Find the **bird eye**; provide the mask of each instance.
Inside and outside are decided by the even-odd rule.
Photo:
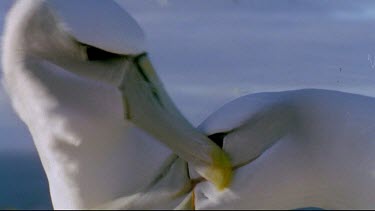
[[[122,55],[109,52],[92,46],[86,45],[86,49],[87,59],[90,61],[100,61],[116,59],[122,57]]]
[[[210,135],[207,137],[209,138],[221,148],[223,148],[224,141],[224,137],[229,133],[225,132],[221,132],[223,133],[218,133]]]

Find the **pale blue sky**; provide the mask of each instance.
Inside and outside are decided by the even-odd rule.
[[[319,1],[313,0],[297,1],[293,0],[273,1],[244,1],[240,0],[190,1],[141,1],[137,0],[125,1],[118,0],[135,18],[146,32],[151,58],[169,93],[190,121],[197,125],[211,113],[225,103],[242,95],[261,91],[280,90],[313,87],[341,90],[375,96],[375,71],[367,57],[375,57],[375,1],[335,1],[331,0]],[[32,141],[26,128],[12,111],[1,87],[0,89],[0,151],[29,151],[33,149]],[[0,32],[2,31],[3,17],[11,1],[0,0]]]

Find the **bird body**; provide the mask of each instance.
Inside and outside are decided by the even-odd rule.
[[[166,166],[175,152],[185,160],[175,160],[179,167],[187,169],[185,161],[189,161],[200,174],[221,187],[229,183],[231,170],[229,162],[216,162],[227,160],[225,153],[205,136],[194,129],[179,112],[163,89],[145,53],[143,33],[137,23],[120,7],[114,1],[89,1],[79,2],[87,6],[77,5],[75,1],[55,0],[18,0],[7,16],[3,41],[3,52],[2,59],[4,75],[3,82],[15,110],[28,127],[33,138],[48,179],[53,204],[55,209],[85,209],[97,207],[123,197],[131,197],[130,202],[120,207],[137,208],[137,202],[150,197],[141,193],[152,188],[161,191],[165,190],[164,198],[175,197],[176,192],[182,196],[189,188],[190,181],[185,177],[187,173],[181,172],[181,180],[164,179],[161,187],[158,182],[160,177],[172,174]],[[150,200],[149,208],[159,202]],[[165,208],[169,208],[168,201],[162,204]],[[103,21],[94,22],[97,17]],[[99,7],[86,7],[93,4]],[[192,151],[192,147],[200,149]]]
[[[28,31],[24,31],[28,36],[21,35],[22,24],[31,24],[20,22],[19,24],[7,25],[4,41],[4,84],[11,97],[12,103],[19,116],[28,126],[47,174],[51,195],[55,208],[86,208],[99,205],[113,199],[136,191],[142,188],[151,181],[165,160],[172,152],[130,122],[124,121],[120,90],[115,87],[97,80],[84,78],[68,71],[64,71],[61,67],[32,55],[26,54],[25,43],[14,41],[16,36],[24,36],[27,40],[34,36],[41,37],[34,42],[39,48],[43,46],[38,40],[45,42],[50,34],[42,32],[35,35]],[[20,19],[28,15],[39,15],[44,18],[48,16],[48,11],[40,14],[33,10],[42,9],[36,1],[23,1],[14,8],[8,18]],[[48,29],[47,23],[43,29],[54,31],[53,27]],[[141,156],[135,156],[139,152]]]
[[[246,209],[293,209],[307,207],[318,207],[326,209],[370,209],[374,207],[375,185],[375,129],[375,113],[373,109],[375,105],[375,99],[371,97],[335,91],[312,89],[252,94],[239,98],[224,106],[209,117],[199,128],[208,135],[212,135],[216,133],[225,133],[223,140],[223,148],[231,156],[233,165],[238,166],[234,172],[233,183],[228,189],[222,192],[216,191],[207,183],[198,184],[195,190],[197,195],[202,197],[196,201],[197,208]]]
[[[128,14],[112,1],[86,0],[82,4],[97,4],[101,6],[93,9],[66,0],[19,0],[7,16],[4,36],[2,61],[4,74],[3,82],[15,110],[28,127],[33,138],[47,176],[54,208],[65,209],[109,208],[118,209],[194,208],[261,209],[269,208],[290,209],[301,207],[344,208],[373,208],[375,168],[374,113],[375,99],[368,97],[326,90],[305,90],[256,94],[243,97],[225,106],[212,115],[196,130],[184,118],[170,100],[145,53],[142,30]],[[224,151],[201,132],[211,137],[222,138]],[[193,178],[192,168],[198,172],[199,178]],[[231,181],[232,166],[235,174]],[[84,10],[84,18],[78,17]],[[95,22],[95,18],[103,20]]]

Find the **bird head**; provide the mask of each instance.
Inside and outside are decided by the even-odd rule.
[[[64,0],[32,0],[19,3],[14,7],[24,7],[24,13],[17,24],[7,25],[6,29],[13,36],[5,36],[6,48],[19,55],[11,57],[14,59],[28,57],[28,62],[41,61],[55,67],[53,71],[66,71],[84,79],[102,82],[118,88],[122,95],[124,111],[124,121],[130,121],[167,146],[175,153],[194,167],[203,177],[212,182],[220,189],[228,186],[231,178],[231,165],[228,157],[222,149],[209,139],[194,128],[182,115],[169,97],[157,75],[147,55],[143,31],[133,18],[121,7],[113,1],[93,0],[82,0],[78,1]],[[11,13],[8,17],[17,18]],[[4,61],[10,61],[7,57]]]

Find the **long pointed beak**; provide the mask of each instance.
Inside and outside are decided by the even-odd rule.
[[[201,176],[215,184],[220,190],[226,187],[230,184],[232,173],[232,167],[229,158],[225,152],[211,140],[196,130],[182,115],[168,96],[145,53],[132,59],[127,69],[120,87],[123,98],[125,114],[126,119],[131,121],[170,148],[173,152],[192,165]]]

